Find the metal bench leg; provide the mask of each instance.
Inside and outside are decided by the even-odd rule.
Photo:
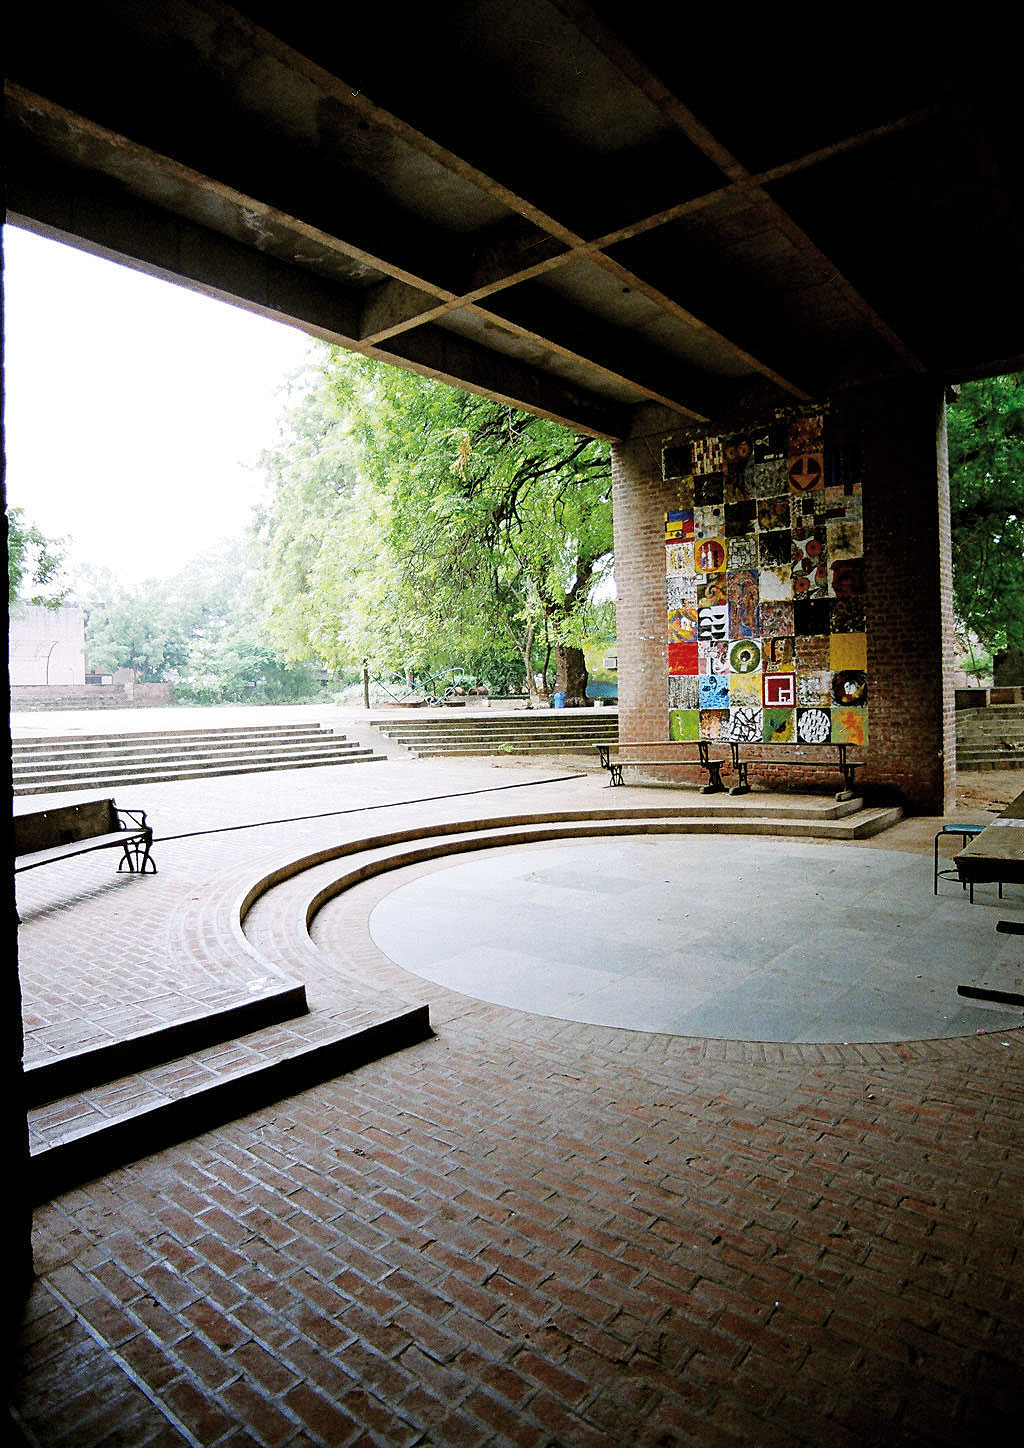
[[[950,867],[940,870],[939,841],[943,836],[959,837],[961,851],[965,848],[968,842],[977,831],[967,830],[961,831],[951,827],[946,827],[935,835],[933,845],[933,894],[938,895],[938,878],[956,878],[959,872]],[[974,904],[974,881],[959,879],[962,889],[968,890],[969,903]],[[997,881],[1000,899],[1002,896],[1002,883]]]
[[[750,792],[750,788],[748,780],[748,769],[747,762],[740,759],[738,745],[733,741],[730,745],[732,756],[732,763],[737,776],[737,781],[729,790],[730,796],[743,795]]]
[[[709,759],[703,766],[708,774],[708,783],[701,787],[701,793],[705,794],[725,792],[725,788],[721,776],[723,761]]]
[[[851,768],[847,761],[846,755],[847,745],[841,743],[836,746],[839,754],[839,767],[843,781],[843,789],[835,795],[836,802],[846,802],[855,798],[855,769]]]
[[[725,788],[721,778],[721,772],[724,761],[711,759],[708,742],[701,739],[698,743],[698,758],[699,766],[708,774],[708,783],[700,787],[700,793],[705,794],[724,792]]]
[[[747,766],[744,761],[737,766],[737,783],[730,787],[729,793],[734,796],[743,795],[751,792],[747,775]]]
[[[134,873],[158,873],[155,864],[151,857],[149,841],[137,841],[126,842],[122,845],[123,855],[118,864],[118,873],[123,872],[126,865],[129,872]]]

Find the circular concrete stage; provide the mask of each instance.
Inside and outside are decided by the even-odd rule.
[[[652,1032],[774,1042],[872,1042],[932,1038],[1011,1028],[1024,1022],[1021,1010],[982,1004],[956,995],[959,983],[1024,991],[1024,939],[995,933],[997,919],[1024,920],[1024,888],[1009,886],[1000,902],[994,886],[976,889],[974,906],[955,882],[940,882],[940,897],[932,895],[931,859],[916,854],[852,845],[741,837],[637,837],[549,843],[489,850],[397,886],[373,911],[369,925],[376,944],[400,966],[443,986],[492,1003],[563,1019]]]

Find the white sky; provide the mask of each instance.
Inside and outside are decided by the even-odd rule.
[[[314,346],[300,331],[9,225],[5,227],[5,414],[7,499],[50,537],[69,537],[70,563],[107,566],[126,584],[168,576],[221,539],[241,532],[264,486],[255,461],[277,436],[278,420],[287,404],[283,383]]]

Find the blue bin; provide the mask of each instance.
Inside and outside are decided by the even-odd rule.
[[[564,709],[566,705],[566,696],[564,692],[556,692],[553,696],[553,707],[557,709]]]

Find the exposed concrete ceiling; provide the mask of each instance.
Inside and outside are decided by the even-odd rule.
[[[948,382],[1024,366],[1024,189],[1015,115],[1017,93],[993,40],[980,66],[955,36],[949,50],[885,30],[812,30],[787,7],[769,7],[759,30],[744,7],[694,22],[695,8],[640,0],[447,0],[441,4],[326,5],[306,0],[228,6],[213,0],[63,2],[25,7],[7,30],[7,198],[10,218],[208,290],[347,346],[464,385],[601,436],[625,436],[637,409],[658,403],[685,423],[718,415],[744,396],[782,404],[885,378],[927,373]]]

